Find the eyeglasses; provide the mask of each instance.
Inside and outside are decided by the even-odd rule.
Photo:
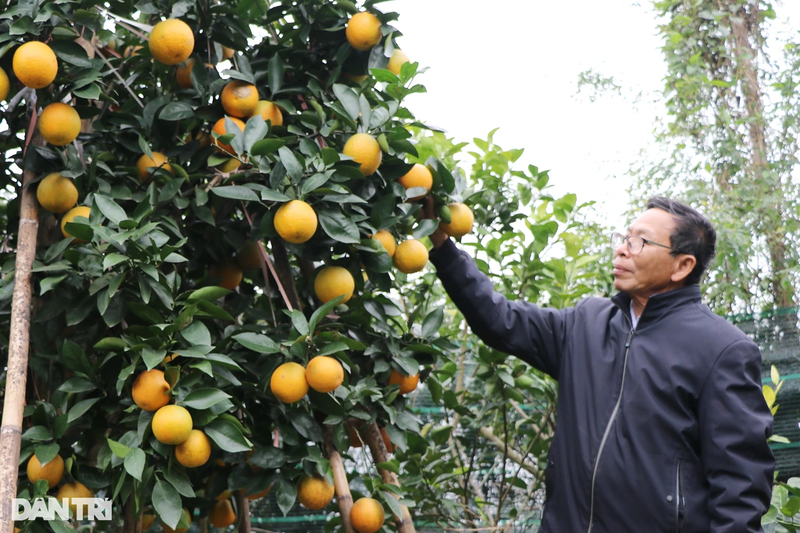
[[[657,243],[647,239],[634,235],[626,236],[616,232],[611,234],[611,246],[615,249],[627,240],[628,245],[628,249],[631,254],[636,255],[641,253],[645,245],[647,244],[664,248],[671,250],[677,253],[683,253],[678,250],[662,244]]]

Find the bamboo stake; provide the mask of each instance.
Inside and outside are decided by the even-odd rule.
[[[353,504],[353,501],[342,459],[333,442],[332,429],[328,425],[323,426],[324,438],[324,452],[328,459],[333,472],[335,492],[342,520],[343,528],[345,533],[356,533],[351,523],[350,516]]]
[[[33,189],[27,185],[36,177],[33,171],[24,170],[20,208],[20,218],[16,253],[15,274],[10,331],[7,379],[0,432],[0,533],[12,533],[14,528],[12,517],[12,499],[16,497],[26,383],[30,334],[32,278],[31,270],[37,244],[38,222],[38,203]],[[28,136],[29,145],[44,146],[45,142],[35,129],[29,127]],[[36,121],[35,99],[31,122],[31,127]]]
[[[249,508],[249,501],[243,491],[237,491],[235,496],[236,500],[236,506],[239,513],[238,529],[238,533],[251,533],[250,515]]]
[[[376,422],[372,422],[364,427],[361,431],[364,435],[373,457],[373,459],[376,464],[389,461],[389,454]],[[402,517],[395,517],[397,529],[399,533],[415,533],[415,528],[408,508],[404,505],[400,505],[402,512]],[[384,483],[400,486],[397,476],[392,472],[378,468],[378,471]]]

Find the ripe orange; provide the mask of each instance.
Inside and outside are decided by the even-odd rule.
[[[361,12],[352,16],[346,27],[346,36],[348,41],[353,48],[362,51],[368,51],[380,42],[382,36],[381,29],[381,22],[376,16],[368,12]]]
[[[204,131],[198,131],[196,135],[193,135],[190,133],[186,136],[185,141],[187,143],[197,140],[199,144],[199,148],[203,148],[211,145],[212,140],[211,135]]]
[[[154,58],[161,63],[168,65],[175,65],[188,59],[194,48],[195,41],[192,29],[184,22],[178,19],[170,19],[160,22],[155,25],[149,37],[149,48]]]
[[[310,387],[318,392],[325,393],[333,391],[341,385],[344,379],[344,371],[340,362],[332,357],[324,356],[318,356],[311,359],[307,365],[305,372],[307,382]]]
[[[297,487],[297,498],[303,506],[310,510],[320,510],[327,506],[333,498],[335,489],[325,478],[318,476],[312,477],[305,474],[300,480]]]
[[[168,526],[161,521],[160,521],[163,529],[165,533],[186,533],[189,529],[189,527],[178,527],[177,529],[173,529]],[[183,517],[182,517],[186,524],[191,525],[191,515],[185,507],[182,512]]]
[[[401,70],[402,65],[410,61],[409,56],[399,49],[395,49],[391,57],[387,66],[387,69],[396,75],[399,75]]]
[[[338,266],[329,266],[322,269],[317,275],[314,282],[314,288],[316,296],[324,303],[325,303],[339,296],[344,296],[340,303],[343,304],[349,301],[352,297],[355,287],[354,279],[351,273],[345,268]]]
[[[55,79],[58,69],[58,61],[52,49],[46,44],[36,41],[32,41],[23,44],[16,50],[12,62],[12,68],[17,78],[26,86],[35,89],[41,89],[51,84]]]
[[[423,187],[426,189],[425,193],[417,195],[409,199],[417,200],[426,196],[433,186],[433,177],[431,172],[426,166],[419,164],[414,164],[414,166],[404,175],[397,181],[407,190],[413,188]]]
[[[166,170],[174,176],[175,173],[171,166],[167,161],[166,157],[163,153],[152,151],[152,159],[144,153],[137,161],[136,166],[139,172],[140,179],[144,184],[150,181],[152,174],[148,169],[149,167],[162,168]]]
[[[175,447],[175,456],[179,463],[188,468],[195,468],[203,465],[209,460],[211,453],[211,444],[210,440],[202,430],[193,429],[190,433],[189,437],[182,443]]]
[[[247,270],[259,268],[261,267],[261,251],[260,253],[261,244],[247,239],[244,246],[236,255],[236,262],[242,269]]]
[[[47,481],[49,488],[55,487],[62,479],[64,471],[64,460],[60,455],[56,455],[52,460],[43,466],[35,454],[29,460],[27,466],[27,475],[30,482],[35,484],[38,480],[43,479]]]
[[[372,238],[380,241],[383,246],[386,250],[390,257],[393,257],[395,253],[397,245],[394,236],[388,231],[384,229],[377,232]]]
[[[257,500],[265,496],[270,492],[271,488],[271,486],[270,486],[265,489],[264,490],[252,495],[246,495],[247,500]]]
[[[79,482],[76,481],[71,483],[66,483],[60,487],[57,493],[56,498],[60,503],[64,498],[68,499],[68,504],[74,516],[77,516],[77,510],[78,504],[72,500],[75,498],[93,498],[95,493]],[[83,516],[86,517],[88,510],[88,504],[82,504],[83,510]]]
[[[225,116],[216,122],[212,128],[212,130],[220,135],[225,135],[228,133],[235,133],[233,132],[227,132],[225,125]],[[220,144],[216,139],[213,142],[218,151],[229,155],[234,153],[234,151],[230,144]],[[242,133],[245,128],[245,123],[236,117],[227,117],[237,125]]]
[[[0,67],[0,101],[6,100],[10,90],[10,82],[7,73]]]
[[[398,270],[407,274],[420,271],[424,268],[428,261],[428,251],[424,244],[417,240],[412,239],[408,239],[397,246],[394,258],[394,263]]]
[[[220,528],[224,528],[234,524],[236,520],[236,516],[233,510],[230,500],[226,499],[216,503],[209,512],[208,516],[209,518],[209,522],[214,526]]]
[[[254,85],[240,80],[234,80],[227,83],[222,91],[221,98],[222,105],[227,115],[242,118],[251,116],[255,113],[259,100],[258,91]]]
[[[190,413],[183,407],[175,405],[166,405],[157,410],[152,420],[152,427],[153,433],[157,440],[164,444],[173,445],[177,445],[186,441],[191,434],[193,422]]]
[[[52,213],[63,213],[74,207],[78,199],[78,192],[72,180],[64,177],[58,173],[52,173],[46,177],[38,184],[37,191],[37,199],[40,205],[48,211]]]
[[[260,100],[257,104],[253,115],[260,114],[265,121],[270,120],[273,127],[274,126],[283,126],[283,116],[280,108],[270,101],[264,100]]]
[[[151,513],[147,513],[142,515],[142,531],[145,531],[149,529],[153,524],[155,520],[155,516]]]
[[[73,237],[66,231],[65,227],[67,223],[73,222],[76,217],[84,217],[88,220],[91,212],[91,208],[86,206],[78,206],[71,209],[62,217],[61,226],[61,230],[64,237],[66,238]],[[80,239],[75,238],[74,243],[82,243],[87,242]]]
[[[447,235],[454,237],[459,238],[471,232],[474,221],[474,215],[471,209],[466,205],[459,203],[452,203],[448,205],[451,217],[451,224],[440,223],[440,226]]]
[[[185,89],[192,88],[191,76],[191,72],[195,64],[195,58],[189,58],[180,65],[178,67],[176,71],[176,80],[179,86]],[[214,69],[213,65],[206,63],[205,66],[210,69]]]
[[[416,389],[419,381],[419,373],[411,376],[406,376],[393,369],[388,380],[388,385],[400,384],[399,392],[402,395],[409,393]]]
[[[300,200],[293,200],[279,207],[275,214],[274,221],[274,226],[277,232],[282,238],[288,242],[296,244],[304,243],[310,239],[316,231],[318,222],[317,215],[311,206],[305,202]]]
[[[171,398],[168,392],[170,389],[170,385],[165,379],[163,371],[156,369],[151,369],[140,374],[134,382],[132,390],[132,397],[137,406],[146,411],[155,411],[168,404]]]
[[[230,173],[236,171],[242,164],[240,160],[236,158],[232,157],[229,158],[223,163],[214,167],[223,173]]]
[[[180,356],[180,355],[176,353],[172,353],[164,358],[163,362],[165,363],[169,363],[171,362]]]
[[[81,120],[79,115],[74,108],[66,104],[59,102],[55,102],[45,107],[38,119],[38,128],[40,133],[45,140],[51,144],[58,146],[63,146],[69,144],[75,140],[80,132],[81,126]]]
[[[370,498],[361,498],[354,503],[350,513],[351,523],[354,529],[361,533],[375,533],[382,528],[385,520],[385,514],[382,506],[377,500]]]
[[[227,60],[232,59],[235,53],[235,51],[231,48],[222,45],[222,60]]]
[[[284,403],[294,403],[300,400],[307,394],[309,386],[306,377],[305,370],[300,364],[292,362],[288,362],[279,366],[274,372],[270,380],[270,389],[277,399]]]
[[[378,168],[382,161],[382,153],[379,145],[376,139],[371,135],[364,133],[357,133],[349,138],[343,149],[343,153],[353,158],[353,160],[360,164],[361,172],[366,176],[373,174]]]
[[[212,266],[209,270],[209,276],[216,278],[221,278],[218,282],[218,286],[234,291],[241,282],[244,274],[237,264],[230,260],[226,259]]]

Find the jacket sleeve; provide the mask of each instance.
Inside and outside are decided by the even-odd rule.
[[[557,379],[563,348],[574,318],[574,307],[561,310],[540,307],[526,302],[510,301],[494,290],[492,282],[477,267],[474,261],[466,252],[458,250],[453,242],[449,240],[431,254],[431,260],[437,268],[437,274],[449,296],[465,317],[473,332],[490,347],[518,357],[540,370]]]
[[[761,517],[769,509],[775,463],[767,438],[772,434],[773,418],[763,396],[761,381],[761,354],[756,344],[749,340],[739,340],[728,346],[719,356],[708,378],[698,401],[698,414],[701,444],[701,459],[705,475],[709,485],[709,499],[710,533],[762,532]]]

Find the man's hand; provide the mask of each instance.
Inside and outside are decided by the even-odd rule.
[[[425,201],[425,205],[422,208],[421,219],[430,219],[435,220],[436,218],[434,211],[434,200],[432,196],[428,196]],[[438,249],[449,237],[439,226],[437,229],[429,236],[435,250]]]

